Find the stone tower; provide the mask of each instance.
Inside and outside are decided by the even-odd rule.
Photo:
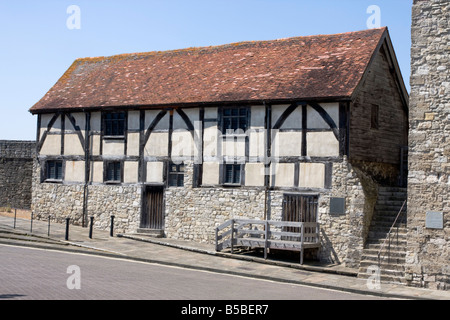
[[[414,0],[412,12],[411,86],[410,106],[408,200],[408,235],[406,263],[406,277],[411,285],[448,290],[450,286],[450,123],[450,0]]]

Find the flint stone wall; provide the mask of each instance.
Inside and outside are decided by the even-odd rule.
[[[32,209],[34,214],[37,219],[47,220],[49,216],[52,221],[64,223],[66,218],[70,218],[71,224],[88,226],[90,217],[94,216],[94,227],[103,230],[109,230],[111,223],[111,216],[114,215],[114,231],[120,233],[135,232],[139,225],[141,206],[141,191],[142,189],[140,185],[90,185],[86,186],[86,191],[84,184],[40,183],[40,165],[36,165],[33,180],[33,196]],[[83,222],[83,203],[87,199],[87,217]]]
[[[408,234],[406,264],[406,277],[410,285],[439,289],[450,289],[450,167],[450,55],[450,2],[446,0],[415,1],[413,5],[412,18],[411,83],[410,113],[409,151],[408,202]],[[437,211],[443,213],[444,225],[442,229],[427,228],[425,223],[427,211]]]
[[[34,141],[14,141],[0,140],[0,207],[5,207],[25,209],[30,209],[31,204],[33,163],[33,158],[35,151],[36,145]]]

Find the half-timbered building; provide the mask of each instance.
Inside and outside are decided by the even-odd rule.
[[[111,214],[115,216],[115,229],[127,233],[157,230],[162,236],[195,241],[214,242],[215,228],[230,219],[239,218],[279,221],[319,222],[320,228],[320,247],[317,252],[320,259],[358,266],[381,187],[402,185],[405,175],[401,149],[407,145],[408,119],[408,98],[387,28],[337,34],[299,37],[267,41],[244,42],[210,47],[77,59],[44,97],[29,110],[37,116],[37,161],[33,189],[33,209],[36,216],[64,219],[69,216],[74,223],[86,225],[92,215],[98,228],[108,228]]]

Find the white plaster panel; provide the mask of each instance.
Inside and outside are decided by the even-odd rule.
[[[160,112],[162,110],[146,110],[145,113],[145,128],[147,129],[152,122]],[[169,112],[167,112],[164,116],[158,123],[154,129],[157,130],[168,130],[169,128]]]
[[[325,165],[322,163],[300,163],[299,178],[299,187],[310,188],[324,188],[325,178]]]
[[[313,157],[322,157],[335,156],[339,156],[339,143],[335,136],[333,132],[307,132],[307,155]]]
[[[203,136],[203,154],[205,158],[218,156],[217,155],[217,151],[218,139],[219,135],[216,123],[205,122],[205,126]]]
[[[302,136],[302,132],[285,132],[273,131],[274,137],[271,152],[272,152],[272,156],[276,157],[289,156],[301,156]]]
[[[245,185],[248,186],[264,186],[264,182],[265,178],[264,173],[264,169],[265,167],[263,163],[246,163],[245,166]]]
[[[219,184],[219,174],[220,166],[218,162],[204,162],[203,165],[203,169],[202,184],[205,185],[215,185]]]
[[[86,117],[84,113],[76,112],[78,113],[71,113],[71,115],[74,119],[75,121],[75,125],[79,127],[80,131],[84,138],[85,134],[86,118]],[[66,115],[65,120],[65,129],[74,131],[76,130]]]
[[[129,111],[128,114],[128,130],[139,130],[140,128],[140,111]]]
[[[97,162],[93,162],[91,167],[92,173],[91,171],[92,177],[92,181],[95,182],[99,183],[103,182],[103,168],[104,166],[102,161],[95,161]]]
[[[103,155],[106,156],[117,156],[124,155],[124,141],[122,140],[108,139],[103,139]]]
[[[205,107],[204,112],[204,118],[207,119],[216,119],[218,116],[218,108],[214,107]]]
[[[184,130],[174,130],[172,133],[172,156],[177,157],[183,157],[194,156],[194,150],[196,149],[194,144],[194,140],[190,131]]]
[[[250,119],[250,124],[251,128],[260,129],[264,129],[265,125],[265,107],[266,106],[263,105],[259,106],[251,106]]]
[[[45,114],[41,115],[41,136],[42,138],[42,134],[47,130],[48,125],[52,118],[53,118],[54,114]],[[50,132],[54,133],[58,133],[61,132],[61,116],[58,116],[51,129],[50,128]]]
[[[316,110],[309,106],[307,108],[307,125],[308,129],[330,129],[329,125],[327,124]],[[321,107],[326,111],[333,120],[337,127],[339,124],[339,103],[320,103]]]
[[[250,130],[248,131],[249,137],[249,155],[252,157],[264,157],[265,151],[265,130],[263,129],[261,130]]]
[[[144,152],[145,156],[167,156],[168,154],[168,133],[166,132],[154,132],[152,133],[151,133],[148,141],[145,147],[145,148]]]
[[[294,187],[294,183],[295,163],[272,163],[270,170],[270,182],[272,186],[283,187]]]
[[[236,139],[236,140],[231,136],[223,140],[222,145],[222,154],[223,156],[234,157],[244,157],[245,155],[245,136],[241,136]]]
[[[41,156],[42,155],[60,155],[61,151],[61,136],[52,134],[53,135],[47,135],[45,140],[40,151]]]
[[[77,134],[67,134],[67,132],[64,136],[64,154],[67,155],[84,155],[83,147],[81,143]]]
[[[193,126],[195,126],[195,122],[200,120],[199,119],[199,109],[197,108],[186,108],[181,110],[187,115]],[[177,111],[174,111],[173,116],[173,128],[176,129],[188,129],[188,128],[185,122]]]
[[[147,162],[147,179],[146,179],[148,183],[162,183],[163,181],[163,177],[164,163],[162,162]]]
[[[302,127],[302,107],[298,106],[285,120],[280,128],[281,129],[301,129]],[[273,106],[272,107],[272,126],[275,125],[278,120],[283,113],[290,105],[275,105]]]
[[[65,181],[76,182],[84,182],[85,176],[85,162],[83,161],[66,161],[65,164]]]
[[[91,149],[92,155],[100,155],[100,146],[101,142],[100,135],[98,134],[94,134],[96,135],[91,135]]]
[[[90,127],[92,131],[99,132],[101,131],[101,112],[93,112],[92,114],[91,112],[90,123]]]
[[[137,183],[138,181],[138,169],[139,163],[136,161],[125,161],[124,164],[124,182],[127,183]]]
[[[132,156],[138,156],[139,154],[139,142],[140,134],[137,132],[128,132],[127,139],[127,155]]]

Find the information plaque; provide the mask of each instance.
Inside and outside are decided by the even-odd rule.
[[[428,211],[430,212],[426,212],[426,219],[425,226],[426,228],[435,229],[443,229],[443,212]]]
[[[330,214],[339,215],[345,214],[345,198],[331,197],[330,200]]]

